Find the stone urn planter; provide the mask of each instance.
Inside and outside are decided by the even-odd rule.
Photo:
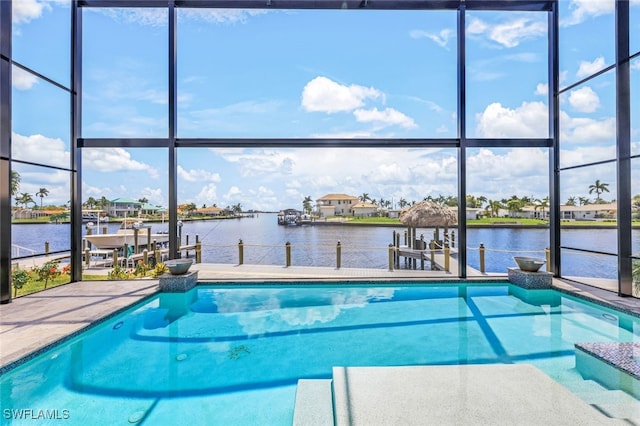
[[[193,263],[191,259],[174,259],[163,262],[168,268],[171,275],[182,275],[187,273],[190,267]]]

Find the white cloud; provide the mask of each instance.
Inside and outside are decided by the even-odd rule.
[[[178,14],[179,23],[183,19],[207,22],[210,23],[245,23],[251,17],[268,13],[271,12],[267,10],[253,9],[200,9],[196,8],[190,9],[179,9]]]
[[[490,199],[496,199],[507,198],[515,194],[520,196],[533,194],[537,195],[546,194],[548,190],[548,158],[546,149],[534,148],[501,149],[495,150],[485,148],[469,151],[467,163],[468,193],[485,195]]]
[[[568,71],[564,70],[566,71],[560,71],[559,76],[559,83],[561,83],[561,84],[566,81],[568,75]]]
[[[606,145],[591,145],[587,147],[575,147],[570,150],[566,149],[562,149],[560,155],[560,162],[562,167],[566,167],[574,165],[588,164],[600,161],[604,159],[613,159],[616,155],[615,144]],[[589,180],[586,177],[582,179],[582,182]],[[590,167],[586,169],[592,169]]]
[[[353,112],[358,122],[371,122],[381,126],[398,125],[404,128],[416,128],[417,126],[413,119],[398,111],[392,108],[387,108],[381,111],[376,108],[370,110],[358,109]]]
[[[547,34],[547,27],[544,21],[521,17],[510,21],[498,24],[489,24],[477,18],[472,19],[466,30],[467,34],[472,35],[484,35],[490,40],[502,46],[509,48],[518,46],[522,41],[543,36]]]
[[[266,10],[252,9],[203,9],[199,8],[187,9],[180,8],[177,12],[178,21],[181,23],[185,21],[190,21],[223,24],[231,24],[246,23],[250,17],[265,14],[271,12]],[[120,9],[115,8],[109,9],[98,8],[94,9],[88,9],[96,13],[101,13],[117,21],[132,24],[155,27],[163,27],[167,25],[168,19],[168,15],[165,9],[142,8]]]
[[[548,95],[548,84],[546,83],[540,83],[538,84],[537,84],[535,92],[536,95],[541,95],[545,96]]]
[[[38,83],[38,80],[36,76],[16,66],[12,66],[12,86],[18,90],[28,90]]]
[[[236,186],[232,186],[223,197],[225,201],[235,204],[239,199],[241,202],[241,198],[243,193],[240,189],[240,188]]]
[[[283,150],[218,150],[214,148],[210,151],[220,156],[225,160],[233,164],[236,164],[242,177],[264,176],[273,177],[287,175],[291,175],[295,162],[295,157]]]
[[[147,198],[150,204],[166,206],[168,205],[168,200],[164,195],[162,189],[156,188],[144,187],[138,195],[134,196],[134,198]]]
[[[83,168],[89,168],[93,171],[98,171],[108,173],[113,172],[136,171],[142,171],[148,173],[151,178],[158,178],[158,171],[149,165],[135,160],[131,158],[131,154],[126,150],[122,148],[101,148],[99,149],[89,149],[83,150]]]
[[[578,24],[586,20],[591,17],[596,17],[601,15],[613,13],[615,9],[615,0],[571,0],[568,7],[571,14],[565,19],[561,19],[560,26],[569,26]]]
[[[363,106],[366,99],[384,99],[384,95],[379,90],[358,85],[352,85],[348,86],[337,83],[325,77],[319,76],[308,82],[303,89],[302,98],[302,106],[306,111],[313,112],[321,112],[332,113],[350,111]]]
[[[479,35],[484,33],[488,30],[489,26],[488,24],[487,24],[483,21],[477,18],[473,18],[470,22],[467,27],[466,32],[469,35]]]
[[[32,20],[40,18],[45,8],[50,10],[51,6],[45,2],[34,0],[14,0],[12,4],[12,20],[14,24],[28,23]]]
[[[450,29],[444,29],[437,33],[433,33],[422,30],[412,30],[410,33],[410,37],[415,39],[424,38],[431,40],[441,47],[446,48],[450,39],[455,35],[454,31]]]
[[[213,204],[217,204],[217,185],[214,183],[209,183],[201,188],[200,192],[196,196],[198,206],[205,204],[209,205]]]
[[[507,138],[511,137],[530,138],[544,138],[548,137],[548,110],[547,105],[541,102],[523,102],[521,106],[515,109],[504,107],[499,103],[493,103],[487,106],[483,112],[476,115],[476,136],[487,138]]]
[[[565,111],[560,111],[560,123],[561,141],[568,143],[603,142],[615,141],[616,129],[615,117],[611,117],[598,120],[589,118],[572,118]]]
[[[571,91],[568,99],[571,106],[578,111],[587,113],[591,113],[598,109],[600,105],[600,100],[598,96],[588,85],[579,89]]]
[[[178,165],[177,172],[179,177],[189,182],[220,182],[221,178],[219,174],[210,172],[206,170],[200,169],[195,169],[185,170],[182,166]]]
[[[548,137],[548,112],[546,104],[539,102],[524,102],[521,106],[515,109],[506,108],[499,103],[492,103],[481,113],[476,115],[477,126],[475,136],[489,138],[524,137],[541,138]],[[590,118],[574,118],[562,110],[560,116],[560,130],[562,143],[575,143],[598,142],[615,140],[615,119],[610,117],[598,120]]]
[[[67,150],[63,140],[56,138],[50,138],[39,134],[27,136],[21,135],[16,133],[12,133],[12,154],[15,159],[25,160],[36,163],[40,163],[67,168],[70,167],[70,154]]]
[[[443,124],[444,125],[440,125],[436,130],[436,133],[447,133],[448,131],[448,130],[447,126]]]
[[[356,130],[354,131],[331,132],[323,133],[315,133],[310,135],[311,138],[332,139],[356,139],[380,137],[372,131],[368,131]]]
[[[597,58],[592,62],[584,61],[580,61],[578,72],[577,70],[576,76],[579,78],[583,78],[591,75],[605,68],[605,62],[604,57],[601,56]]]

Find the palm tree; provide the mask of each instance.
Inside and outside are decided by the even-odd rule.
[[[594,184],[590,185],[589,186],[589,194],[596,193],[596,203],[600,203],[601,202],[600,195],[601,194],[605,192],[610,192],[608,188],[609,184],[600,182],[600,180],[596,180]]]
[[[16,198],[16,203],[19,204],[23,204],[25,209],[27,208],[28,203],[35,203],[31,195],[32,194],[25,193],[21,193],[19,197]]]
[[[41,187],[35,195],[41,198],[40,207],[42,210],[43,203],[43,199],[44,197],[49,195],[49,191],[46,188],[42,187]]]
[[[306,213],[310,214],[312,209],[312,200],[311,196],[308,196],[304,198],[303,203],[303,211]]]
[[[399,205],[401,209],[405,207],[408,203],[406,199],[402,198],[400,198],[399,203]]]
[[[194,213],[193,212],[197,210],[195,203],[188,203],[183,206],[183,210],[185,210],[186,211],[188,216],[190,216]]]
[[[232,206],[232,212],[235,214],[241,213],[242,211],[241,203],[238,203]]]
[[[500,201],[488,200],[488,206],[484,209],[490,213],[490,217],[497,217],[499,213],[499,210],[503,208],[503,206]]]
[[[143,198],[138,199],[139,202],[144,204],[148,203],[148,199],[145,197],[141,197]]]
[[[370,201],[371,199],[368,193],[364,193],[360,196],[359,197],[360,201],[365,202]]]
[[[467,195],[466,198],[466,203],[467,207],[471,208],[475,208],[479,207],[479,202],[477,198],[475,196],[471,195]]]
[[[11,172],[10,187],[10,194],[12,197],[16,195],[19,189],[20,184],[21,180],[20,174],[16,171],[12,170]]]
[[[544,219],[544,214],[545,210],[549,205],[549,197],[547,196],[541,200],[536,200],[536,203],[534,208],[536,211],[539,207],[541,211],[541,219]]]
[[[96,206],[97,202],[97,200],[96,199],[92,197],[88,197],[84,204],[83,205],[88,209],[92,209]]]
[[[566,204],[568,206],[575,206],[577,201],[576,197],[572,196],[567,199]]]
[[[518,199],[511,199],[507,201],[506,205],[510,213],[510,216],[515,216],[515,213],[522,211],[523,205],[522,201]]]

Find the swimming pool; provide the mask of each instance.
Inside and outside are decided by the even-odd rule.
[[[574,342],[633,341],[640,332],[640,319],[582,301],[553,290],[527,291],[505,283],[375,285],[369,284],[326,284],[238,286],[199,286],[186,293],[158,294],[75,338],[31,360],[0,377],[2,424],[33,424],[36,419],[65,424],[168,424],[291,425],[297,381],[301,378],[330,378],[332,366],[362,366],[511,363],[531,363],[590,403],[614,417],[640,417],[640,405],[636,399],[620,391],[607,390],[594,382],[583,380],[575,368]]]

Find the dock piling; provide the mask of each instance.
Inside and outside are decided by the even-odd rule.
[[[547,272],[551,272],[551,257],[550,250],[547,246],[547,248],[545,248],[545,254],[546,266],[546,270]]]
[[[336,247],[336,261],[337,269],[340,269],[341,265],[341,243],[342,242],[338,241]]]
[[[450,249],[449,245],[445,245],[444,252],[444,266],[445,272],[450,272]]]
[[[239,260],[238,264],[241,265],[243,265],[244,257],[244,245],[242,239],[240,239],[238,245]]]
[[[288,240],[285,245],[286,261],[286,267],[292,266],[291,265],[291,244]]]
[[[479,255],[480,271],[481,273],[485,273],[485,248],[483,244],[484,243],[480,243],[479,250]]]

